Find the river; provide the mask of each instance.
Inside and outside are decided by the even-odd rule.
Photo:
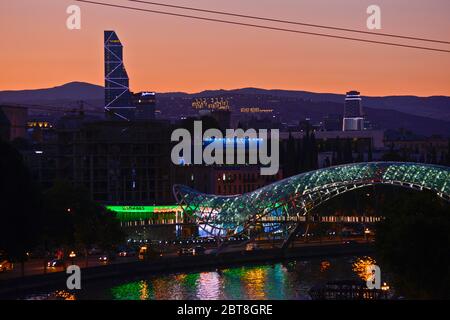
[[[138,300],[161,299],[166,300],[185,299],[189,300],[228,299],[295,299],[306,300],[310,299],[308,292],[313,285],[323,284],[329,281],[359,279],[364,278],[365,266],[375,262],[372,258],[359,256],[340,256],[342,257],[303,259],[274,263],[261,264],[194,272],[153,275],[134,277],[126,279],[113,279],[94,281],[82,286],[81,290],[68,291],[63,288],[50,292],[36,292],[20,297],[24,299],[52,299],[57,298],[87,300]],[[389,277],[382,274],[382,282],[387,281]]]

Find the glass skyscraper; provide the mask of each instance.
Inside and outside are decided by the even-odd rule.
[[[105,88],[105,112],[110,119],[125,120],[130,120],[134,118],[135,112],[135,108],[132,103],[132,99],[129,87],[129,79],[123,61],[123,47],[117,35],[114,31],[104,31],[104,38]]]

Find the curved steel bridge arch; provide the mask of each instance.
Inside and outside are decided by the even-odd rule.
[[[340,194],[359,188],[378,184],[393,185],[419,190],[431,190],[445,200],[450,201],[450,167],[424,164],[395,162],[368,162],[335,166],[304,173],[284,179],[251,192],[240,195],[230,196],[223,196],[204,194],[182,185],[174,185],[173,190],[177,202],[182,205],[186,213],[193,215],[199,225],[210,234],[218,236],[231,236],[243,232],[263,218],[268,216],[279,217],[305,216],[315,207]]]

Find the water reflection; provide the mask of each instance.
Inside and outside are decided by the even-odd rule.
[[[120,279],[100,281],[84,286],[83,290],[76,292],[76,297],[72,294],[63,294],[64,298],[91,299],[144,300],[162,299],[167,300],[186,299],[190,300],[227,299],[310,299],[308,292],[313,286],[337,280],[355,280],[364,276],[365,266],[376,263],[372,257],[337,257],[337,258],[301,260],[270,264],[229,268],[197,273],[185,273],[142,277],[132,280],[124,280]]]
[[[309,299],[308,290],[314,285],[332,280],[347,279],[356,279],[360,275],[360,271],[363,265],[376,261],[370,257],[352,258],[348,257],[324,260],[314,260],[292,261],[270,265],[248,266],[197,273],[185,274],[177,274],[152,278],[145,281],[121,284],[111,288],[112,299],[195,299],[205,300],[212,299]]]
[[[149,290],[147,281],[140,281],[140,300],[148,300],[150,296],[149,294]]]
[[[34,294],[29,296],[24,299],[28,300],[75,300],[77,299],[76,295],[72,293],[65,290],[57,290],[55,291],[50,293],[40,294]]]
[[[220,276],[217,272],[204,272],[200,274],[197,285],[197,291],[196,295],[198,299],[203,300],[215,300],[220,299],[220,293],[222,286],[222,280]]]
[[[244,288],[244,292],[246,293],[246,298],[251,299],[266,299],[266,295],[265,288],[267,272],[267,265],[262,267],[258,267],[246,270],[244,270],[241,280]]]
[[[141,292],[141,282],[146,282],[144,281],[137,281],[135,282],[128,283],[115,287],[114,286],[111,290],[112,294],[116,300],[141,300],[142,297]]]

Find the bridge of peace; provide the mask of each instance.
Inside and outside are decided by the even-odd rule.
[[[180,185],[174,185],[173,191],[178,204],[184,209],[186,214],[191,215],[200,227],[213,236],[220,238],[234,236],[241,234],[258,224],[271,222],[273,230],[277,230],[276,226],[287,222],[291,222],[284,245],[287,245],[297,232],[301,224],[312,220],[312,209],[339,195],[360,188],[376,185],[390,185],[418,190],[429,190],[445,200],[450,202],[450,167],[413,163],[391,162],[368,162],[335,166],[308,172],[293,176],[266,186],[252,192],[233,196],[221,196],[201,193],[188,187]],[[361,222],[361,218],[354,217],[356,222]]]

